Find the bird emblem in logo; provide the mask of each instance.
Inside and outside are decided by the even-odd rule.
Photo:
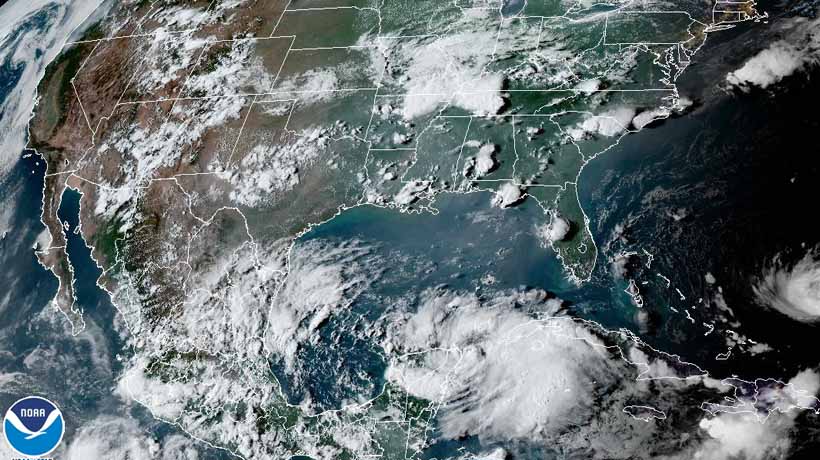
[[[35,396],[31,396],[17,401],[6,412],[3,425],[4,435],[10,447],[24,457],[43,457],[54,451],[62,440],[65,428],[62,413],[56,405],[47,399]]]

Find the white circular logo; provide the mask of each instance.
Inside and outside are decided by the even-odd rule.
[[[43,457],[54,451],[61,442],[65,429],[62,413],[54,403],[44,398],[36,396],[31,396],[16,401],[6,412],[3,424],[4,435],[10,447],[20,455],[26,457]]]

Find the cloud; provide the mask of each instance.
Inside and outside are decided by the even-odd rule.
[[[140,460],[146,459],[159,460],[199,460],[199,454],[190,440],[179,435],[172,435],[163,442],[157,441],[142,431],[133,419],[120,418],[108,416],[104,416],[91,421],[81,429],[75,436],[68,448],[64,457],[68,460],[105,459],[117,459]]]
[[[6,173],[8,168],[22,151],[26,141],[26,128],[35,103],[35,96],[38,83],[44,74],[46,65],[54,59],[62,50],[63,45],[75,29],[103,3],[97,0],[80,2],[33,0],[25,2],[5,2],[0,15],[0,24],[4,24],[0,32],[0,67],[12,69],[11,76],[4,72],[4,78],[11,78],[3,83],[12,86],[12,90],[7,92],[0,104],[0,153],[0,178]],[[39,24],[44,18],[46,24]]]
[[[162,448],[163,458],[169,460],[199,460],[199,452],[193,448],[191,441],[186,437],[179,435],[173,435],[164,441]]]
[[[510,182],[506,182],[501,185],[491,201],[492,205],[502,208],[510,207],[522,200],[522,191],[519,185]]]
[[[703,418],[690,416],[702,399],[692,400],[693,393],[718,395],[711,399],[723,401],[730,386],[695,376],[673,357],[648,348],[625,332],[605,330],[597,324],[558,315],[562,303],[540,290],[467,293],[441,289],[421,292],[417,308],[399,308],[385,318],[373,338],[384,345],[384,358],[390,363],[384,377],[392,384],[417,397],[431,402],[435,410],[435,436],[450,439],[472,434],[487,442],[501,441],[512,456],[520,445],[547,444],[568,455],[590,453],[590,457],[632,459],[665,458],[678,460],[695,458],[695,452],[734,452],[732,445],[722,446],[721,436],[733,430],[737,414],[718,412]],[[232,370],[209,359],[201,362],[170,358],[159,367],[142,358],[127,361],[119,389],[121,395],[136,399],[158,417],[175,421],[195,435],[248,457],[282,451],[282,430],[272,430],[259,437],[254,409],[283,401],[264,366],[256,376],[253,366],[242,365]],[[318,362],[305,359],[299,348],[315,346],[323,320],[346,309],[373,282],[373,266],[379,274],[384,267],[370,248],[357,242],[336,247],[335,243],[308,239],[295,247],[290,256],[291,272],[273,301],[250,294],[256,281],[250,277],[235,288],[245,296],[219,295],[237,306],[225,310],[253,321],[257,301],[271,309],[271,320],[265,334],[265,357],[285,361],[288,384],[305,389]],[[368,452],[378,434],[371,427],[336,418],[334,410],[319,419],[331,437],[355,452]],[[202,337],[220,347],[232,344],[239,349],[254,346],[241,331],[219,332],[220,326]],[[773,414],[765,429],[784,439],[797,411]],[[761,393],[769,407],[785,407],[799,395],[768,384],[772,392]],[[294,430],[299,446],[316,458],[334,458],[335,452],[324,452],[304,432]],[[652,407],[668,416],[668,422],[651,416],[648,423],[623,412],[626,406]],[[345,372],[333,370],[336,383],[322,390],[346,397],[350,379]],[[820,386],[817,375],[806,373],[793,380],[795,387],[811,392]],[[156,447],[149,438],[117,446],[137,453]],[[113,443],[90,437],[80,452],[104,451]],[[248,409],[236,415],[210,418],[227,405],[240,402]],[[300,410],[302,414],[316,410],[308,390]],[[197,284],[208,290],[225,283],[218,277]],[[229,275],[251,267],[218,264]],[[166,376],[181,371],[193,376],[188,382]],[[224,324],[219,316],[196,323]],[[401,420],[401,415],[384,413],[386,420]],[[669,426],[669,422],[684,419],[683,426]],[[184,316],[186,327],[194,317]],[[345,369],[355,370],[348,360]],[[239,254],[239,260],[252,259]],[[170,450],[163,442],[162,452]]]
[[[672,112],[669,107],[660,107],[638,113],[632,120],[632,125],[637,129],[642,129],[657,120],[660,120],[668,118]]]
[[[811,406],[815,405],[817,401],[813,399],[820,391],[820,376],[817,372],[807,369],[794,376],[789,382],[797,391],[801,393],[796,401],[796,404],[802,406]]]
[[[770,46],[748,60],[738,69],[726,75],[726,80],[730,87],[736,87],[746,92],[752,87],[766,88],[779,82],[783,79],[818,62],[818,49],[820,49],[820,40],[814,32],[817,26],[817,20],[811,20],[801,17],[797,17],[786,22],[780,28],[780,33],[786,38],[773,42]]]
[[[400,191],[394,196],[393,201],[400,206],[405,206],[413,203],[428,189],[429,185],[428,183],[420,181],[411,181],[406,183]]]
[[[814,59],[804,53],[805,51],[785,41],[778,41],[749,60],[739,69],[727,75],[726,80],[730,85],[746,89],[750,86],[756,86],[762,88],[766,88],[780,81],[804,66]]]
[[[479,454],[473,457],[467,457],[474,460],[505,460],[509,457],[507,453],[504,449],[500,448],[496,448],[491,451]]]
[[[391,337],[396,348],[411,354],[394,361],[387,372],[387,378],[415,396],[442,403],[444,407],[438,416],[443,437],[455,438],[465,435],[476,435],[488,439],[529,439],[557,432],[569,425],[588,419],[596,410],[592,404],[602,388],[612,389],[625,373],[625,362],[609,359],[606,347],[599,338],[569,318],[555,318],[536,320],[512,306],[539,304],[545,297],[542,291],[498,296],[484,304],[473,294],[425,292],[422,307]]]
[[[379,40],[383,47],[371,53],[371,60],[378,76],[385,70],[386,86],[394,86],[404,94],[401,110],[405,120],[416,119],[434,113],[448,105],[457,107],[478,116],[494,115],[504,109],[505,104],[504,83],[507,78],[526,78],[526,74],[516,74],[516,67],[502,69],[494,68],[492,64],[509,56],[526,56],[536,60],[536,54],[531,45],[532,39],[531,30],[524,28],[499,32],[496,17],[489,9],[466,9],[448,25],[447,33],[434,38],[422,37],[383,38]],[[548,69],[564,69],[560,64],[568,53],[555,51],[560,59]],[[565,79],[572,75],[561,75]]]
[[[820,375],[816,372],[808,369],[800,372],[787,383],[771,379],[758,379],[752,382],[735,379],[726,379],[721,383],[735,387],[734,397],[724,401],[732,401],[732,405],[710,404],[704,403],[703,409],[715,416],[701,419],[699,426],[708,436],[692,457],[696,459],[725,460],[740,458],[748,460],[759,460],[779,458],[786,458],[791,446],[790,432],[795,426],[795,419],[801,410],[813,410],[817,413],[818,401],[815,396],[820,389]]]
[[[356,241],[333,246],[317,240],[295,246],[291,254],[289,271],[268,313],[268,326],[264,337],[267,350],[273,352],[285,363],[289,370],[297,371],[296,352],[305,342],[317,340],[317,332],[330,317],[343,313],[380,275],[380,266],[372,254],[372,249]]]
[[[754,415],[748,414],[723,414],[717,417],[701,420],[699,427],[705,431],[709,438],[694,455],[693,459],[726,460],[734,458],[744,458],[748,460],[762,460],[782,456],[788,449],[790,442],[788,437],[784,436],[790,427],[790,420],[781,420],[764,425],[758,422]]]
[[[792,266],[783,263],[779,256],[775,257],[758,280],[753,289],[759,303],[776,310],[796,320],[803,322],[815,322],[820,320],[820,255],[816,249],[807,253],[802,259]]]
[[[283,99],[288,98],[299,99],[300,104],[314,104],[326,101],[333,98],[334,92],[339,88],[339,78],[337,73],[346,70],[342,69],[336,70],[325,68],[323,69],[312,69],[283,81],[276,86],[277,98]]]
[[[447,99],[453,104],[477,115],[495,114],[505,105],[501,93],[504,77],[497,74],[486,74],[481,71],[490,61],[498,32],[489,29],[485,31],[472,31],[456,32],[427,43],[396,43],[391,50],[391,66],[405,73],[398,83],[406,90],[403,106],[403,116],[407,121],[437,111]],[[484,18],[466,17],[455,26],[465,28],[483,23]]]
[[[567,130],[567,134],[574,140],[580,140],[592,135],[598,135],[606,137],[612,137],[624,133],[630,126],[636,115],[636,109],[624,106],[615,108],[596,115],[591,115],[586,118],[576,126]]]
[[[414,396],[437,404],[437,432],[445,440],[474,435],[487,442],[504,441],[507,448],[517,441],[549,445],[566,457],[578,452],[589,458],[658,459],[761,460],[786,456],[791,448],[790,433],[801,410],[815,410],[818,402],[813,396],[820,388],[820,376],[814,371],[802,371],[787,384],[770,378],[747,382],[736,379],[715,380],[699,367],[679,361],[678,357],[654,350],[627,332],[607,331],[598,325],[558,315],[558,307],[547,305],[543,291],[506,292],[493,295],[428,290],[422,294],[420,308],[388,333],[387,346],[393,358],[386,373],[386,379]],[[711,395],[719,404],[703,403],[703,418],[688,416],[694,394]],[[632,417],[623,410],[627,408],[651,408],[652,417]],[[511,453],[499,452],[500,459]],[[678,420],[673,427],[668,420]]]
[[[497,163],[495,159],[495,155],[498,148],[496,145],[489,143],[485,144],[481,144],[476,155],[468,159],[464,168],[464,175],[468,177],[471,173],[476,178],[480,178],[485,176],[497,167]],[[472,143],[468,142],[467,145]]]
[[[571,230],[571,225],[569,221],[556,215],[553,215],[551,222],[545,226],[541,227],[539,230],[539,234],[543,240],[550,244],[564,240]]]
[[[635,263],[635,254],[631,252],[620,252],[611,257],[611,271],[614,276],[623,279],[627,278],[630,272],[630,265]]]
[[[318,128],[313,128],[292,136],[275,140],[263,140],[252,148],[241,161],[238,169],[226,170],[221,167],[214,169],[228,177],[232,188],[229,195],[232,201],[247,206],[259,206],[281,198],[282,192],[291,190],[300,183],[300,170],[315,161],[329,141],[330,131]]]

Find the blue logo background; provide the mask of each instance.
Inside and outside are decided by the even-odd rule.
[[[64,433],[64,424],[61,412],[52,402],[40,397],[27,397],[14,403],[5,414],[3,426],[4,434],[10,447],[23,456],[32,457],[41,457],[53,452],[61,441]]]

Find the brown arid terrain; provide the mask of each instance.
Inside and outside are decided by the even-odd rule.
[[[173,109],[185,115],[207,112],[211,106],[207,99],[179,99],[189,77],[212,70],[223,56],[230,51],[235,37],[266,37],[285,7],[286,1],[253,2],[215,14],[193,30],[183,30],[181,25],[165,26],[162,8],[150,2],[127,2],[116,8],[105,22],[92,26],[78,42],[68,45],[40,83],[37,113],[30,126],[31,144],[48,163],[42,219],[52,240],[50,246],[39,250],[40,261],[60,279],[60,291],[54,300],[76,326],[81,326],[81,313],[73,307],[72,276],[65,249],[65,237],[57,213],[66,186],[82,193],[82,236],[94,248],[93,256],[107,273],[100,281],[107,289],[116,287],[110,274],[124,270],[138,270],[145,283],[168,288],[154,294],[165,304],[180,299],[179,286],[186,268],[178,266],[161,267],[152,263],[159,258],[182,261],[203,258],[220,246],[212,243],[186,254],[184,245],[162,243],[172,241],[171,231],[215,243],[220,238],[235,243],[248,238],[242,213],[221,207],[217,202],[192,202],[191,193],[220,186],[209,179],[204,167],[225,150],[226,131],[236,131],[246,117],[247,106],[223,126],[198,127],[196,138],[174,147],[173,159],[156,166],[149,175],[136,180],[125,173],[128,151],[102,148],[125,126],[136,126],[153,131],[175,121],[198,123],[194,120],[179,120]],[[123,201],[106,213],[96,212],[101,189],[120,188]],[[158,81],[141,80],[157,68],[173,68]],[[138,217],[139,224],[125,230],[119,212]],[[190,8],[206,8],[210,2],[191,2]],[[280,60],[287,47],[270,50]],[[168,133],[158,142],[172,142],[174,134]],[[167,30],[165,38],[155,37],[159,28]],[[167,152],[148,151],[147,155],[159,156]],[[127,257],[130,267],[117,267]],[[109,23],[118,24],[113,32],[106,27]]]

